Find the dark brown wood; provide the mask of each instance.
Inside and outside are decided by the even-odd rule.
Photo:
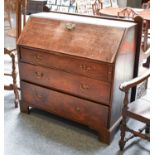
[[[119,29],[115,27],[108,27],[104,26],[104,31],[101,25],[94,25],[79,23],[71,22],[76,24],[74,30],[70,30],[66,29],[66,24],[70,21],[51,20],[36,18],[31,18],[28,22],[26,26],[29,27],[29,31],[27,31],[22,34],[25,36],[20,39],[20,42],[21,46],[24,42],[24,46],[34,47],[35,48],[48,50],[51,53],[59,53],[68,54],[72,56],[75,56],[82,57],[99,61],[104,62],[113,63],[114,61],[115,56],[119,47],[121,40],[125,30],[122,28]],[[46,27],[48,23],[49,26],[50,24],[50,28],[45,29],[45,31],[40,31],[43,26]],[[35,42],[34,40],[34,35],[38,36],[38,39],[37,37]],[[46,39],[47,35],[49,39]],[[62,36],[60,38],[60,35],[64,35]],[[104,42],[101,40],[105,40]],[[52,39],[52,43],[51,45],[51,41]],[[89,39],[88,37],[89,34]],[[104,38],[109,38],[107,39]],[[41,40],[43,39],[44,41]]]
[[[21,82],[21,83],[23,90],[22,94],[23,100],[24,102],[30,106],[39,108],[47,111],[50,112],[57,114],[66,118],[86,124],[92,128],[96,128],[96,126],[100,126],[104,128],[107,127],[108,109],[108,107],[92,102],[75,97],[49,89],[37,86],[37,85],[30,84],[26,82]],[[94,113],[94,115],[91,114]]]
[[[16,0],[16,41],[18,39],[21,32],[21,20],[22,22],[21,17],[21,8],[22,4],[21,0]]]
[[[142,0],[142,4],[145,3],[146,3],[151,0]]]
[[[20,67],[21,79],[47,87],[55,89],[77,96],[91,100],[101,103],[110,105],[109,104],[110,98],[110,92],[111,84],[106,82],[93,79],[81,76],[80,76],[65,72],[55,69],[50,69],[38,66],[33,66],[28,64],[22,63],[21,62]],[[67,82],[67,86],[66,84]]]
[[[140,99],[136,100],[133,102],[129,104],[129,100],[128,97],[129,91],[131,88],[136,86],[149,78],[150,74],[149,72],[148,72],[143,75],[132,80],[121,84],[120,86],[120,90],[121,90],[125,93],[124,104],[122,110],[122,120],[120,129],[121,131],[121,138],[119,142],[120,150],[123,150],[125,145],[127,141],[133,138],[138,136],[139,137],[148,140],[150,140],[150,136],[148,133],[147,135],[141,132],[145,129],[146,125],[150,125],[150,107],[149,100],[144,99]],[[138,131],[136,131],[132,129],[128,126],[127,125],[127,119],[128,119],[131,118],[138,121],[143,122],[145,125],[143,128]],[[125,139],[126,134],[125,136],[126,131],[127,131],[133,134],[130,137],[126,138]]]
[[[24,0],[22,4],[23,4],[23,13],[24,11],[23,16],[23,26],[25,26],[26,22],[26,16],[27,6],[26,8],[27,4],[27,0]]]
[[[19,65],[22,99],[20,105],[21,111],[27,113],[29,112],[29,107],[35,107],[84,124],[97,131],[100,140],[108,144],[110,143],[121,120],[122,93],[119,89],[119,85],[126,80],[132,79],[134,75],[134,67],[137,49],[137,37],[136,39],[137,23],[119,20],[103,19],[87,16],[71,15],[55,13],[50,13],[52,19],[48,19],[40,17],[31,17],[27,23],[17,43],[18,47]],[[69,23],[76,26],[71,29],[67,29],[65,25]],[[74,110],[81,111],[79,116]],[[73,21],[68,21],[65,19],[73,19]]]
[[[137,44],[136,49],[136,56],[135,54],[136,60],[134,66],[134,76],[132,77],[137,77],[139,72],[139,63],[140,59],[139,61],[140,56],[141,44],[142,32],[143,18],[139,17],[141,16],[136,16],[134,19],[134,20],[137,24],[136,33],[136,40]],[[134,87],[132,88],[131,101],[134,101],[135,100],[136,92],[136,87]]]
[[[150,56],[148,56],[145,63],[143,63],[143,67],[150,68]]]
[[[25,26],[26,20],[26,10],[27,0],[16,0],[16,39],[17,41],[19,37],[23,27]],[[22,8],[24,10],[23,13],[23,21],[22,18]]]
[[[110,82],[112,78],[112,66],[111,64],[107,65],[106,63],[96,62],[88,59],[86,62],[85,59],[80,58],[80,60],[77,56],[75,59],[73,56],[69,56],[64,54],[61,54],[61,55],[55,52],[51,51],[46,51],[35,49],[27,48],[23,48],[23,46],[20,50],[22,51],[21,56],[21,61],[24,62],[32,64],[35,64],[50,68],[60,69],[67,72],[72,73],[73,73],[87,77],[104,81]],[[55,62],[59,62],[60,63],[55,63]],[[75,69],[76,67],[76,71]]]
[[[7,76],[11,76],[13,80],[13,83],[9,85],[5,85],[4,88],[4,90],[13,90],[15,95],[15,99],[14,104],[15,102],[15,107],[18,107],[19,99],[19,95],[16,79],[17,76],[16,69],[15,54],[14,50],[15,49],[11,50],[4,48],[4,53],[5,55],[9,55],[11,59],[12,63],[12,70],[11,74],[6,74],[6,73],[3,75]]]

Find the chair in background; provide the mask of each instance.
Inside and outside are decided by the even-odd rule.
[[[14,25],[13,18],[12,14],[16,12],[16,6],[15,8],[16,0],[5,0],[4,5],[5,6],[4,9],[4,14],[5,28],[4,30],[6,31],[7,35],[12,37],[16,37],[16,29]],[[8,26],[6,23],[7,21],[9,24]]]
[[[131,19],[129,18],[134,19],[134,17],[138,15],[132,8],[131,8],[128,7],[124,9],[119,12],[118,13],[118,17],[120,18],[121,17]]]
[[[145,60],[147,57],[146,63],[143,64],[143,66],[149,68],[150,64],[150,54],[148,57],[148,52],[149,54],[151,53],[147,51],[150,51],[146,49],[148,49],[148,38],[149,34],[148,31],[150,27],[150,22],[146,20],[143,19],[142,28],[142,37],[143,39],[141,41],[141,48],[144,52],[145,53],[146,51],[146,54],[144,54]],[[128,7],[124,9],[119,12],[118,11],[118,15],[119,19],[121,17],[127,18],[128,20],[132,20],[137,16],[139,15],[131,8],[128,8]],[[148,3],[147,7],[145,3],[145,6],[147,8],[151,7],[150,6],[150,3],[148,1],[147,5]]]
[[[4,9],[4,21],[6,21],[10,24],[6,26],[4,27],[12,28],[11,19],[11,5],[10,0],[5,0]]]
[[[16,66],[16,49],[12,49],[4,48],[4,54],[10,56],[12,65],[12,69],[11,73],[4,73],[5,76],[10,76],[12,77],[12,81],[14,81],[10,84],[6,85],[4,85],[4,90],[13,90],[15,95],[15,107],[18,107],[19,99],[19,95],[17,83],[16,77],[17,79]],[[15,30],[13,37],[17,38],[15,39],[17,40],[20,34],[22,25],[21,19],[22,1],[16,1],[16,26]],[[23,24],[24,26],[26,21],[25,15],[26,16],[25,12],[27,11],[25,11],[26,5],[26,1],[28,0],[24,0],[23,6],[24,6]],[[10,0],[8,0],[7,3],[8,6],[10,1]]]
[[[4,85],[4,90],[13,90],[15,95],[15,107],[18,107],[19,97],[18,88],[16,78],[17,78],[16,67],[16,63],[15,59],[16,55],[16,49],[9,50],[5,48],[4,49],[4,53],[5,55],[9,55],[11,59],[12,65],[12,72],[10,73],[4,73],[5,76],[11,76],[13,81],[13,83],[8,85]]]
[[[94,4],[92,4],[93,14],[94,15],[100,15],[99,10],[103,8],[103,3],[99,0],[95,0]]]
[[[131,80],[132,81],[125,82],[120,85],[120,90],[124,92],[125,94],[122,111],[122,120],[120,128],[121,134],[121,138],[119,142],[120,150],[123,150],[125,145],[127,141],[135,137],[139,137],[143,139],[150,140],[149,129],[150,123],[150,119],[149,115],[150,111],[150,105],[149,100],[145,99],[142,97],[138,99],[137,99],[129,104],[129,100],[128,96],[129,92],[130,89],[137,86],[139,84],[144,83],[142,82],[147,81],[150,75],[149,71],[141,76]],[[138,130],[140,131],[136,131],[127,126],[127,120],[130,118],[141,122],[144,123],[144,127],[140,129]],[[129,132],[133,134],[127,138],[124,136],[126,136],[126,132]],[[145,129],[145,133],[143,132]]]

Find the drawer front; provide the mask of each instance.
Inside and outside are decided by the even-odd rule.
[[[88,77],[95,79],[111,82],[112,78],[112,65],[110,64],[93,62],[87,59],[73,58],[73,57],[62,54],[51,54],[39,51],[29,49],[25,48],[22,48],[20,49],[21,53],[21,61],[30,63],[47,67],[60,69],[65,71],[68,72],[74,73]]]
[[[62,71],[55,69],[51,69],[43,67],[33,65],[24,63],[20,63],[20,75],[21,79],[26,81],[41,85],[47,87],[55,89],[77,96],[105,104],[109,105],[110,99],[110,83],[92,79],[85,77],[72,74]]]
[[[26,102],[29,106],[36,107],[46,111],[51,112],[69,119],[77,121],[84,124],[89,125],[91,124],[94,125],[107,127],[108,113],[108,107],[85,100],[65,94],[48,89],[40,87],[35,85],[29,84],[25,82],[21,82],[22,94],[22,98],[23,102],[22,103]]]

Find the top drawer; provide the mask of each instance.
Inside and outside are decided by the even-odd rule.
[[[81,58],[74,58],[71,56],[63,54],[42,52],[42,51],[25,48],[21,47],[20,50],[20,60],[23,62],[32,63],[30,64],[40,65],[45,67],[54,68],[60,69],[64,71],[81,75],[91,78],[105,81],[110,82],[111,82],[112,76],[112,65],[110,64],[104,63],[100,63],[92,61],[87,59]]]

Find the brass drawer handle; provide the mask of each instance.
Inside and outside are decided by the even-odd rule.
[[[42,57],[40,55],[36,54],[35,56],[34,54],[34,58],[36,61],[40,61]]]
[[[80,112],[80,108],[78,107],[76,107],[76,111],[79,112]]]
[[[41,92],[36,89],[38,88],[31,88],[34,90],[31,90],[35,93],[34,94],[35,99],[40,99],[38,100],[46,98],[46,94],[45,96],[44,92]],[[47,94],[47,96],[48,96],[48,95]]]
[[[38,72],[35,72],[36,78],[42,78],[44,74],[40,72],[36,71]]]
[[[76,24],[72,23],[67,23],[66,25],[65,23],[65,28],[68,30],[73,30],[76,26]]]
[[[90,87],[86,84],[80,84],[80,89],[83,90],[88,90],[89,88]]]
[[[40,99],[44,97],[43,96],[37,93],[36,92],[36,97]]]
[[[92,67],[90,66],[84,65],[80,65],[80,68],[84,71],[88,71],[92,70]]]

